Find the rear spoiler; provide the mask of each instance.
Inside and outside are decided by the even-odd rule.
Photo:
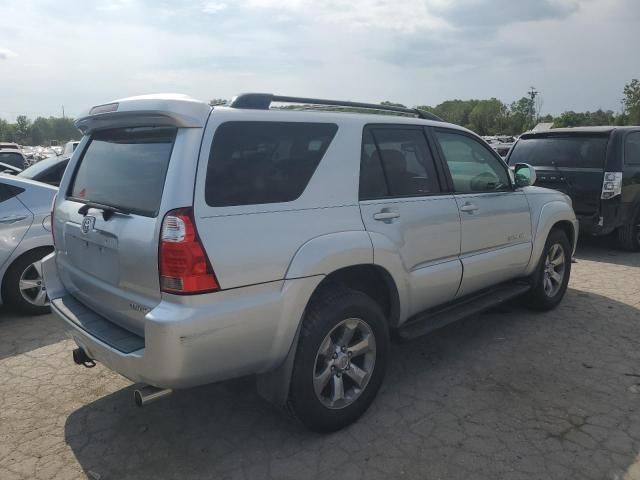
[[[182,95],[166,94],[168,95],[154,95],[126,98],[105,104],[92,107],[89,111],[75,122],[75,126],[84,134],[90,134],[92,131],[125,126],[129,127],[142,126],[173,126],[181,128],[203,128],[213,107],[207,104]]]
[[[85,135],[89,134],[94,131],[125,126],[129,127],[144,126],[174,126],[180,128],[200,128],[204,126],[203,122],[199,118],[195,118],[171,112],[151,111],[126,111],[124,112],[117,112],[101,113],[80,118],[75,122],[75,126]]]

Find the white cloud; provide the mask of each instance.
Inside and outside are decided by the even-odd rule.
[[[227,4],[225,3],[212,1],[210,2],[205,3],[202,9],[203,12],[209,14],[215,14],[227,9]]]
[[[17,54],[10,50],[6,48],[0,48],[0,60],[4,60],[12,57],[16,57],[18,55]]]
[[[199,0],[188,4],[169,0],[121,0],[112,4],[119,8],[101,9],[107,2],[89,2],[80,10],[72,0],[32,0],[2,0],[0,64],[0,117],[13,118],[17,112],[33,116],[58,114],[62,103],[71,116],[90,106],[130,95],[167,91],[182,92],[204,100],[230,97],[242,91],[270,91],[275,93],[369,101],[391,100],[409,104],[435,104],[450,98],[499,98],[508,102],[521,97],[532,84],[545,95],[545,111],[556,113],[570,109],[619,108],[622,86],[640,72],[640,58],[626,48],[611,48],[603,39],[614,38],[617,45],[634,45],[639,25],[640,3],[635,0],[583,0],[576,11],[556,19],[553,14],[567,9],[535,9],[538,3],[570,5],[575,0],[520,0],[517,15],[506,15],[497,20],[477,5],[495,9],[509,0],[268,0]],[[460,9],[460,2],[474,6],[476,15]],[[215,17],[202,14],[206,7]]]
[[[442,0],[360,0],[356,1],[348,0],[246,0],[245,5],[249,8],[269,9],[277,11],[300,14],[309,19],[342,28],[353,29],[380,28],[402,31],[413,31],[420,28],[434,28],[439,29],[448,27],[447,23],[433,13],[433,9],[447,3]]]

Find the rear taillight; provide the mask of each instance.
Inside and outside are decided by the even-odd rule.
[[[55,245],[55,239],[54,218],[54,213],[57,196],[57,194],[55,194],[51,205],[50,214],[50,224],[53,241],[54,247]]]
[[[164,217],[160,234],[159,259],[160,288],[164,292],[178,294],[192,294],[216,291],[220,288],[196,230],[192,209],[188,207],[169,211]]]
[[[605,172],[604,174],[602,190],[601,199],[610,199],[616,196],[621,194],[622,180],[622,172]]]

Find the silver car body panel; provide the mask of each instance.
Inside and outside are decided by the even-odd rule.
[[[157,218],[131,216],[103,221],[96,217],[94,238],[84,240],[108,248],[100,235],[117,237],[118,254],[91,267],[91,255],[77,256],[80,245],[72,239],[80,224],[79,203],[59,197],[55,208],[56,252],[45,259],[43,271],[51,299],[72,295],[98,314],[144,338],[145,348],[125,355],[68,321],[76,341],[94,358],[131,379],[166,388],[180,388],[248,374],[269,372],[295,351],[292,347],[309,298],[325,276],[352,265],[377,265],[388,273],[397,288],[400,312],[397,325],[424,310],[498,282],[528,275],[536,265],[553,221],[567,221],[577,226],[569,201],[562,194],[545,189],[527,188],[501,194],[443,195],[359,202],[358,189],[363,126],[374,123],[419,125],[463,129],[439,122],[403,117],[321,112],[245,110],[210,106],[183,97],[150,96],[119,100],[118,112],[84,116],[77,123],[87,133],[73,155],[60,187],[65,193],[80,157],[94,129],[164,123],[179,126]],[[301,196],[292,202],[212,208],[205,201],[205,177],[216,128],[228,121],[326,122],[338,125],[337,133]],[[160,225],[166,211],[192,205],[197,229],[222,291],[186,297],[159,292],[157,256]],[[379,222],[372,216],[384,208],[400,214],[397,218]],[[471,200],[479,207],[472,216],[459,208]]]
[[[14,186],[24,189],[23,192],[5,202],[0,202],[0,286],[7,270],[17,258],[33,249],[43,247],[51,247],[53,243],[50,228],[50,209],[57,188],[42,183],[10,176],[0,176],[0,183]],[[0,290],[0,304],[3,303]]]

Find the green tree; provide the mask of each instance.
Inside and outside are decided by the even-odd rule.
[[[469,120],[468,127],[480,135],[488,135],[502,133],[501,131],[507,126],[506,118],[507,116],[507,107],[499,100],[493,98],[489,100],[482,100],[478,101],[469,114]]]
[[[15,140],[19,143],[24,144],[29,142],[31,135],[31,121],[24,115],[20,115],[16,118],[15,131]]]
[[[627,84],[625,84],[623,92],[624,94],[623,102],[628,118],[627,123],[631,125],[640,125],[640,81],[637,79],[633,79]]]
[[[404,104],[392,102],[390,101],[384,101],[380,103],[380,105],[387,106],[391,106],[407,108]]]

